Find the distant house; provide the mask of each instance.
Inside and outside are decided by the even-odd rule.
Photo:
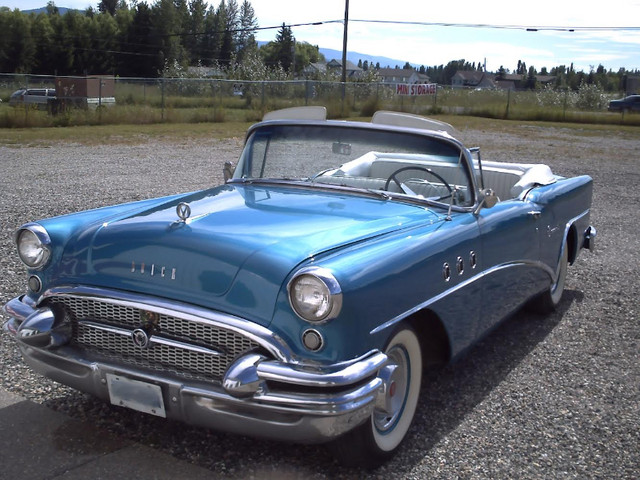
[[[346,75],[347,79],[356,79],[360,77],[363,73],[363,69],[359,67],[352,62],[347,60],[346,65]],[[333,59],[326,64],[326,68],[328,72],[336,74],[341,75],[342,71],[342,62],[335,59]]]
[[[632,94],[640,94],[640,76],[634,76],[628,75],[625,80],[625,85],[624,83],[625,90],[625,94],[629,95]]]
[[[496,83],[499,83],[499,85],[504,85],[505,82],[513,86],[512,90],[518,90],[525,89],[528,75],[516,74],[506,74],[496,79]],[[556,80],[556,76],[548,75],[535,75],[536,83],[540,85],[547,85],[554,84]]]
[[[499,88],[505,90],[521,90],[526,88],[527,75],[515,74],[504,74],[500,76],[490,74],[482,71],[473,70],[471,71],[457,71],[452,78],[451,85],[456,88],[493,89]],[[556,76],[546,75],[536,75],[536,82],[541,85],[553,84],[556,80]]]
[[[453,76],[451,81],[452,87],[457,88],[493,89],[497,88],[493,78],[493,77],[485,72],[476,70],[472,70],[468,71],[457,71]]]
[[[380,68],[376,72],[381,79],[382,83],[393,84],[416,84],[429,83],[430,79],[426,74],[422,74],[413,69]]]
[[[327,64],[322,62],[316,63],[311,63],[304,68],[302,72],[304,77],[315,77],[323,75],[327,72]]]

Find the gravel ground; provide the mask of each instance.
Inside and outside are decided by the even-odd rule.
[[[557,313],[543,317],[519,311],[456,363],[426,374],[416,421],[400,453],[387,465],[370,472],[341,468],[323,447],[292,445],[223,434],[116,408],[40,377],[25,367],[11,338],[0,334],[1,387],[143,444],[210,469],[217,478],[317,479],[336,478],[582,478],[640,478],[640,386],[638,308],[639,289],[638,268],[640,262],[638,172],[640,129],[611,132],[523,124],[500,134],[479,129],[462,131],[463,140],[483,148],[483,159],[548,163],[556,173],[568,176],[587,174],[594,178],[595,186],[591,220],[598,230],[596,253],[583,252],[577,264],[569,270],[566,295]],[[25,276],[10,238],[14,229],[26,221],[103,205],[196,189],[220,182],[223,160],[236,158],[241,145],[238,139],[191,142],[163,142],[142,138],[136,143],[90,146],[54,143],[34,146],[0,145],[0,295],[2,303],[24,290]]]

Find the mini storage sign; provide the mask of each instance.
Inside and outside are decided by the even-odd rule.
[[[396,84],[396,95],[407,96],[415,96],[436,95],[436,84]]]

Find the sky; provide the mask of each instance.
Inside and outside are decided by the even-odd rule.
[[[602,65],[608,70],[618,71],[620,67],[629,70],[640,69],[640,0],[623,0],[609,4],[583,0],[537,0],[531,3],[536,8],[525,8],[526,2],[494,0],[463,0],[432,2],[425,0],[405,0],[398,2],[387,0],[349,0],[348,51],[391,58],[417,65],[434,66],[461,59],[485,64],[488,71],[497,71],[501,66],[513,72],[520,60],[537,69],[574,64],[575,69],[587,72]],[[323,0],[311,3],[307,0],[250,0],[260,27],[277,27],[257,32],[257,40],[273,41],[282,22],[288,25],[324,22],[320,25],[291,27],[296,40],[327,48],[342,50],[346,0]],[[0,0],[0,6],[24,9],[38,8],[46,5],[47,0]],[[98,0],[56,0],[56,6],[83,9],[97,6]],[[477,25],[537,27],[575,27],[573,32],[540,29],[534,32],[518,29],[481,27]],[[432,24],[449,23],[472,25],[477,27],[439,26]],[[368,21],[383,21],[404,22],[393,24],[373,23]],[[219,0],[209,0],[217,8]],[[415,22],[420,25],[410,25],[405,22]],[[599,27],[596,31],[585,27]]]

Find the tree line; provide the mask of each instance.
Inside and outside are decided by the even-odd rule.
[[[307,65],[325,60],[316,46],[296,41],[290,28],[283,24],[278,30],[275,40],[259,47],[255,35],[259,27],[250,0],[220,0],[218,6],[208,6],[205,0],[156,0],[151,5],[133,0],[130,5],[124,0],[101,0],[96,11],[92,8],[82,11],[70,10],[62,14],[51,0],[41,13],[27,13],[0,7],[0,72],[51,75],[111,74],[126,77],[154,77],[186,72],[188,66],[214,67],[228,76],[250,80],[285,79],[300,75]],[[537,75],[553,75],[557,86],[577,90],[583,84],[596,84],[605,91],[624,90],[627,77],[640,72],[621,69],[617,72],[608,71],[601,65],[586,72],[576,71],[572,65],[538,70],[520,61],[512,71],[502,66],[496,74],[497,79],[513,73],[527,79],[527,88],[535,89]],[[454,60],[445,65],[421,67],[415,69],[429,76],[431,82],[447,85],[458,70],[482,70],[482,63]],[[381,67],[360,61],[358,65],[366,72],[360,77],[360,81],[375,80],[375,71]],[[407,62],[403,68],[414,68]]]
[[[101,0],[96,11],[91,7],[83,12],[70,10],[62,14],[53,2],[48,3],[45,11],[38,13],[26,13],[4,7],[0,8],[0,72],[56,75],[111,74],[130,77],[157,77],[169,66],[213,66],[228,68],[258,54],[258,46],[255,37],[258,25],[254,10],[249,1],[221,0],[217,7],[208,7],[205,0],[157,0],[152,4],[134,1],[131,6],[124,0]],[[283,26],[275,45],[266,44],[260,56],[266,64],[280,65],[287,70],[294,64],[289,43],[294,44],[291,32]],[[300,49],[301,61],[318,61],[309,45],[301,44]]]

